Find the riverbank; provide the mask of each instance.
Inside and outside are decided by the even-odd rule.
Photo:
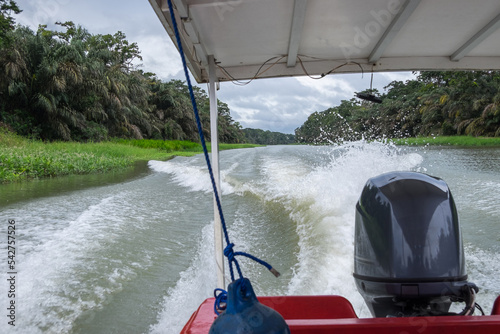
[[[500,137],[483,137],[461,136],[440,136],[436,137],[429,137],[407,138],[395,139],[391,140],[394,144],[399,145],[415,145],[420,146],[431,145],[454,146],[467,146],[472,147],[495,146],[500,146]]]
[[[159,160],[166,160],[176,156],[190,156],[202,153],[202,148],[200,144],[186,141],[136,140],[120,140],[95,143],[61,142],[48,143],[30,140],[4,131],[0,133],[0,183],[5,183],[42,178],[78,174],[102,173],[132,166],[136,161]],[[259,145],[241,144],[221,144],[220,149],[228,149],[254,147]]]

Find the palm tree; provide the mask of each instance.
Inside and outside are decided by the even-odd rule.
[[[466,134],[477,136],[489,136],[500,137],[500,88],[497,94],[492,98],[491,103],[487,104],[484,108],[481,117],[472,122],[466,129]]]

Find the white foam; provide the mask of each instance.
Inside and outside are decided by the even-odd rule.
[[[96,272],[96,264],[104,260],[95,258],[100,251],[113,243],[112,236],[119,233],[124,221],[110,214],[121,209],[120,203],[127,194],[123,194],[107,197],[88,207],[71,222],[38,220],[32,227],[24,226],[20,230],[32,237],[22,241],[18,268],[17,297],[19,301],[17,310],[19,317],[15,330],[21,333],[66,333],[71,331],[77,318],[87,311],[101,307],[107,296],[112,292],[120,290],[122,282],[132,278],[135,274],[134,269],[118,259],[110,259],[114,264]],[[58,210],[66,210],[63,206]]]
[[[422,157],[416,153],[406,154],[395,147],[380,143],[357,142],[337,147],[318,149],[318,155],[325,155],[330,159],[322,159],[330,162],[312,168],[302,162],[274,160],[270,157],[263,165],[263,174],[267,178],[262,189],[267,200],[279,200],[287,207],[292,218],[296,222],[299,239],[299,247],[298,262],[294,269],[295,274],[288,287],[288,294],[338,294],[347,297],[352,303],[360,316],[369,316],[363,301],[356,290],[352,276],[353,263],[354,211],[356,202],[367,179],[382,173],[397,170],[408,170],[417,167],[422,161]]]
[[[476,301],[488,315],[495,300],[500,294],[500,282],[498,279],[498,274],[500,271],[500,254],[479,248],[469,244],[464,247],[466,258],[466,264],[468,275],[468,281],[475,283],[480,289],[477,295]]]
[[[202,191],[206,193],[211,193],[213,189],[207,166],[199,166],[188,164],[190,162],[173,159],[168,161],[149,161],[148,166],[155,171],[171,174],[175,182],[180,185],[187,188],[190,191]],[[220,171],[221,177],[221,185],[222,195],[232,194],[234,190],[230,183],[226,182],[226,177],[238,164],[234,164],[228,169]]]
[[[162,310],[158,316],[158,323],[150,327],[150,333],[155,334],[172,334],[180,332],[192,313],[196,310],[203,300],[213,295],[213,290],[216,285],[213,235],[213,223],[203,227],[199,243],[196,251],[196,255],[188,269],[181,273],[181,277],[174,288],[169,289],[163,303]]]

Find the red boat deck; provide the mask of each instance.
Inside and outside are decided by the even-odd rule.
[[[491,315],[483,316],[452,316],[430,317],[380,318],[368,318],[362,319],[358,318],[352,306],[348,300],[340,296],[277,296],[273,297],[258,297],[260,302],[278,311],[284,318],[293,334],[304,333],[367,334],[439,334],[449,333],[458,334],[464,333],[471,334],[500,334],[500,296],[496,299]],[[214,298],[209,298],[204,301],[185,326],[181,334],[204,334],[208,332],[212,323],[216,317],[213,310]]]

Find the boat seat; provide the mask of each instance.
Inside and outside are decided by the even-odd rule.
[[[350,302],[345,297],[333,295],[331,296],[324,295],[326,296],[285,296],[263,297],[258,297],[258,300],[263,304],[272,308],[281,314],[286,319],[331,319],[358,318]]]

